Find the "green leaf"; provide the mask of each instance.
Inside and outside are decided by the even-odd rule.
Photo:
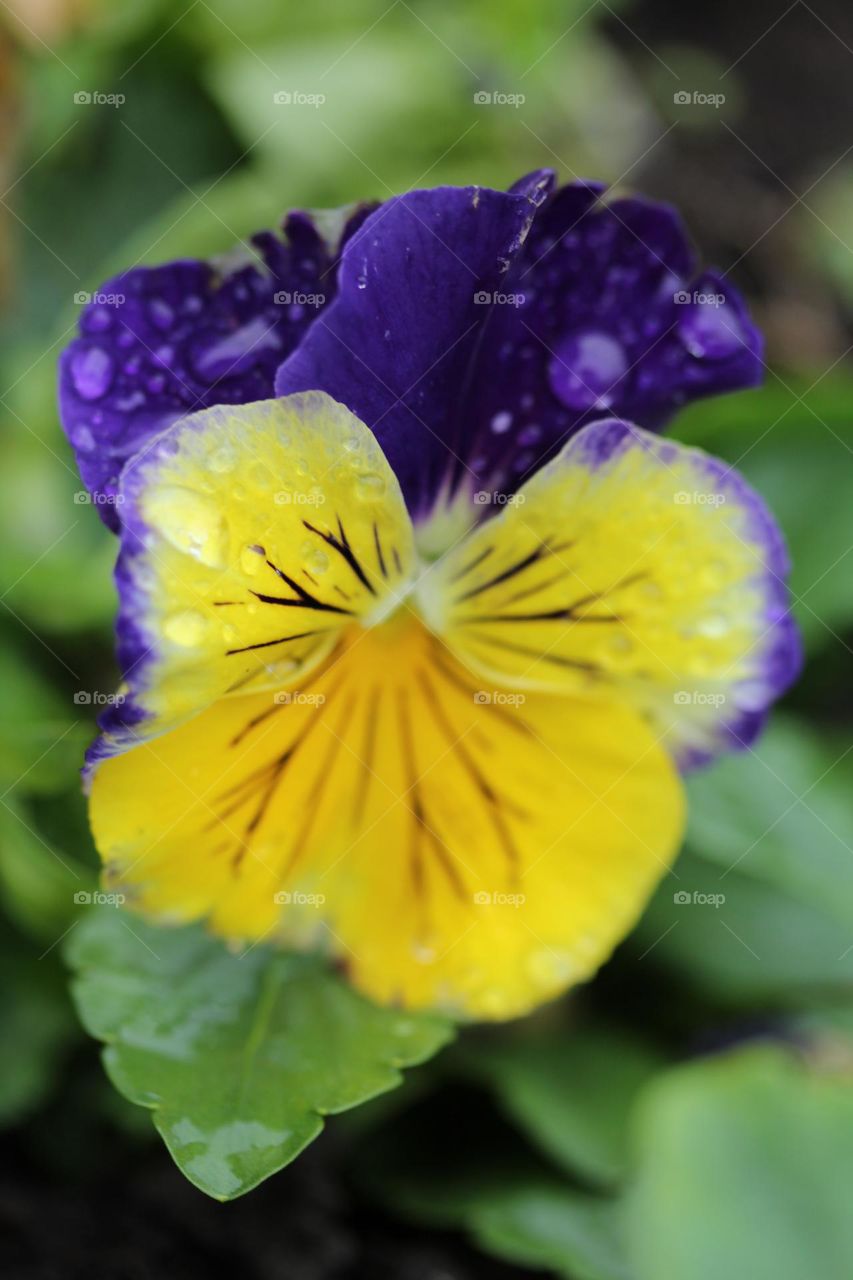
[[[853,1216],[850,1212],[850,1188],[853,1183],[853,1081],[849,1074],[819,1074],[780,1048],[755,1047],[685,1066],[659,1077],[645,1094],[638,1109],[636,1135],[638,1167],[635,1188],[629,1200],[629,1239],[640,1280],[716,1280],[729,1276],[760,1280],[849,1279],[853,1254]]]
[[[793,897],[826,913],[848,928],[853,942],[853,812],[849,804],[850,777],[842,762],[844,752],[827,750],[823,740],[803,722],[776,717],[755,749],[721,761],[714,769],[695,775],[689,782],[690,816],[687,840],[690,848],[720,867],[722,892],[731,869],[775,885]]]
[[[0,961],[3,967],[4,980],[0,989],[0,1021],[3,1031],[0,1041],[0,1126],[14,1123],[37,1107],[52,1087],[63,1051],[75,1035],[75,1024],[60,968],[48,954],[40,956],[4,922],[0,920]]]
[[[570,1185],[489,1108],[484,1110],[482,1096],[438,1094],[380,1129],[367,1150],[356,1153],[356,1179],[397,1212],[431,1226],[464,1229],[488,1253],[533,1267],[545,1267],[572,1280],[630,1280],[624,1257],[621,1201],[582,1192]]]
[[[845,993],[853,982],[853,934],[835,919],[771,885],[734,871],[722,878],[719,867],[686,853],[676,863],[677,880],[667,877],[651,901],[635,933],[625,945],[628,953],[670,970],[674,978],[693,983],[714,998],[735,1005],[770,1002],[780,1007],[802,1007],[823,992]]]
[[[627,1165],[627,1119],[637,1092],[661,1064],[660,1056],[627,1035],[591,1028],[566,1029],[541,1033],[491,1036],[461,1047],[460,1056],[466,1067],[490,1085],[507,1114],[542,1151],[572,1172],[602,1185],[616,1184],[625,1174]]]
[[[55,942],[66,930],[76,910],[74,895],[91,890],[93,874],[65,850],[59,851],[37,830],[32,815],[11,797],[0,802],[0,892],[7,912],[27,933],[46,944]]]
[[[322,1130],[324,1115],[344,1111],[400,1083],[400,1068],[423,1062],[451,1038],[451,1026],[439,1016],[410,1014],[374,1006],[357,994],[319,958],[278,953],[257,946],[236,957],[198,928],[156,929],[116,909],[106,908],[92,913],[70,936],[69,961],[78,974],[73,992],[86,1029],[106,1043],[105,1064],[113,1083],[129,1100],[152,1109],[156,1125],[180,1169],[198,1188],[223,1201],[244,1193],[291,1161]]]
[[[484,1250],[520,1264],[548,1268],[570,1280],[632,1280],[633,1274],[625,1257],[624,1232],[621,1202],[602,1199],[560,1186],[532,1186],[510,1191],[473,1211],[468,1224],[471,1233]]]

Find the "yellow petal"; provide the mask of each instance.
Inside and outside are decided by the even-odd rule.
[[[101,765],[92,788],[92,824],[110,884],[146,912],[177,921],[207,916],[214,931],[235,940],[280,939],[292,946],[323,946],[343,962],[355,984],[378,1001],[442,1008],[473,1017],[502,1018],[516,1015],[592,974],[632,924],[677,850],[683,823],[681,787],[667,756],[638,714],[613,702],[508,691],[504,686],[478,684],[406,609],[372,631],[353,628],[326,662],[298,691],[224,700],[173,732]]]
[[[689,449],[615,420],[586,427],[491,518],[447,554],[418,585],[424,616],[461,660],[485,679],[501,680],[519,687],[588,696],[619,696],[648,715],[671,749],[699,757],[725,745],[789,683],[797,668],[798,646],[784,585],[787,562],[778,529],[760,499],[731,469],[695,449]]]
[[[119,636],[128,673],[132,734],[118,732],[115,748],[127,747],[138,735],[159,733],[225,695],[295,684],[327,656],[342,628],[356,618],[369,622],[393,607],[413,568],[412,531],[399,486],[371,432],[345,408],[321,392],[312,392],[276,400],[209,409],[182,420],[134,459],[124,474],[120,496],[123,531],[118,577],[122,600]]]

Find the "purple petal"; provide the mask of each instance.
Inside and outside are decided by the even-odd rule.
[[[445,487],[511,491],[582,425],[616,412],[648,428],[658,428],[688,400],[758,383],[761,373],[761,341],[737,292],[713,273],[696,276],[693,253],[678,216],[666,206],[634,198],[603,203],[601,184],[572,183],[549,197],[546,179],[536,173],[508,193],[444,188],[400,197],[372,214],[343,254],[339,297],[280,369],[276,385],[279,394],[314,387],[329,391],[372,426],[397,472],[413,514],[427,516]]]
[[[334,295],[336,261],[339,249],[369,211],[363,206],[346,217],[338,244],[329,245],[309,215],[295,212],[286,219],[284,240],[266,231],[253,238],[259,257],[213,263],[185,260],[154,268],[135,268],[108,281],[95,293],[82,314],[78,336],[63,353],[60,366],[59,400],[62,423],[76,454],[81,475],[107,525],[116,530],[119,523],[115,502],[119,474],[126,460],[179,417],[219,403],[246,403],[272,395],[275,371]]]
[[[495,309],[491,301],[500,291],[552,181],[549,173],[535,173],[506,193],[474,187],[416,191],[391,200],[368,218],[344,249],[339,275],[339,297],[281,368],[275,384],[278,395],[315,388],[324,390],[343,403],[373,429],[398,477],[412,512],[423,514],[432,507],[437,491],[449,477],[450,463],[464,464],[466,425],[462,413],[471,374],[481,369],[476,357]]]

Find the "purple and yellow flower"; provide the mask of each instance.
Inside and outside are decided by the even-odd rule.
[[[779,531],[760,498],[725,464],[653,434],[687,400],[759,382],[762,344],[740,298],[722,277],[698,272],[679,220],[668,208],[578,182],[553,193],[551,175],[538,172],[506,192],[476,188],[418,191],[329,220],[294,213],[278,236],[256,236],[256,255],[133,270],[102,286],[61,364],[61,412],[85,481],[120,539],[118,654],[125,682],[87,762],[92,827],[109,883],[149,916],[171,923],[202,919],[227,940],[326,948],[371,998],[492,1019],[514,1016],[593,974],[630,927],[677,852],[685,823],[681,771],[753,742],[771,703],[795,677],[800,654],[786,589],[787,558]]]

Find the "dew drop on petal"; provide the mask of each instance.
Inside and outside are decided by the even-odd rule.
[[[159,298],[155,298],[150,302],[148,307],[149,315],[154,325],[162,331],[168,330],[173,322],[174,314],[172,307],[164,300]]]
[[[729,357],[746,348],[744,329],[734,309],[724,304],[718,305],[715,300],[693,304],[679,309],[678,328],[679,336],[690,354],[697,358],[722,359]]]
[[[249,576],[254,576],[259,572],[265,561],[265,554],[264,549],[255,544],[245,547],[241,552],[239,561],[241,570]]]
[[[228,531],[225,519],[215,504],[203,495],[181,486],[162,486],[151,491],[144,500],[144,516],[172,546],[210,568],[223,568],[226,561],[228,541]]]
[[[629,368],[624,346],[608,334],[592,331],[571,335],[560,343],[549,363],[548,372],[551,388],[560,400],[573,410],[609,409],[615,401],[619,381]]]
[[[76,391],[84,400],[96,400],[105,395],[111,385],[113,374],[113,362],[108,353],[99,347],[89,347],[75,352],[71,360],[71,375]]]
[[[207,633],[209,625],[208,621],[203,614],[195,610],[183,610],[167,616],[163,623],[163,631],[166,637],[174,643],[182,647],[193,647],[201,643]]]
[[[376,501],[384,495],[386,488],[386,483],[384,477],[377,473],[367,472],[356,475],[355,491],[357,499],[364,502]]]
[[[513,414],[507,411],[497,412],[492,418],[490,425],[491,430],[494,434],[499,435],[505,434],[511,427],[513,419]]]

